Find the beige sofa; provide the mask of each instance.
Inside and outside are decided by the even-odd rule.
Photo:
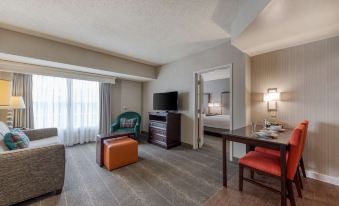
[[[48,129],[29,130],[25,131],[31,142],[28,148],[11,151],[0,151],[0,206],[13,204],[27,200],[51,192],[61,193],[64,184],[65,168],[65,149],[63,144],[59,143],[57,129],[55,128]]]

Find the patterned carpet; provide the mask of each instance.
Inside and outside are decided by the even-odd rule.
[[[147,205],[178,206],[201,205],[220,189],[222,188],[222,170],[221,139],[217,137],[206,136],[205,141],[205,146],[199,150],[193,150],[186,146],[177,147],[170,150],[165,150],[156,146],[143,142],[139,144],[139,162],[110,172],[105,169],[98,166],[95,161],[95,144],[87,144],[66,148],[66,174],[64,190],[61,195],[47,195],[25,202],[19,205],[77,206],[80,205],[86,206],[119,205],[123,206],[130,205]],[[229,162],[228,165],[228,172],[229,178],[237,174],[237,166]]]

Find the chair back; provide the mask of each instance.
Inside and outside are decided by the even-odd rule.
[[[296,171],[298,167],[302,152],[303,144],[303,138],[305,130],[305,125],[302,124],[295,128],[290,139],[289,144],[290,148],[289,149],[289,153],[287,163],[287,178],[291,180],[294,180],[294,178]]]
[[[117,117],[117,121],[120,122],[120,119],[123,118],[129,119],[136,118],[137,120],[136,119],[136,124],[140,124],[141,122],[141,118],[140,114],[136,113],[138,112],[133,112],[129,111],[131,112],[125,112],[121,114]]]
[[[305,120],[301,123],[299,124],[305,125],[305,130],[303,138],[303,145],[301,153],[302,152],[303,153],[306,143],[307,139],[307,135],[309,122],[308,120]]]

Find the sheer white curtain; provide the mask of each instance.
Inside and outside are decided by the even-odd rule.
[[[40,128],[57,127],[59,136],[66,146],[70,146],[76,144],[83,143],[96,140],[94,139],[99,130],[99,83],[90,81],[67,79],[63,78],[35,75],[33,75],[33,107],[35,128]]]

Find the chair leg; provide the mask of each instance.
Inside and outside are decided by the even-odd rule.
[[[302,180],[299,169],[297,169],[297,174],[300,186],[301,189],[303,189],[303,184]]]
[[[243,176],[244,168],[240,163],[239,166],[239,191],[242,192],[243,190]]]
[[[62,193],[62,189],[62,188],[55,191],[56,195],[58,195]]]
[[[300,162],[299,161],[300,165],[303,175],[304,178],[307,178],[304,164],[303,157],[301,157]]]
[[[289,196],[291,206],[295,206],[296,205],[294,196],[293,192],[292,183],[290,180],[287,180],[286,184],[288,193],[288,198]]]
[[[250,173],[251,179],[254,179],[254,174],[255,174],[254,170],[251,170]]]
[[[294,178],[294,183],[295,183],[298,194],[299,197],[302,198],[302,193],[300,184],[300,180],[298,175],[297,172]]]

